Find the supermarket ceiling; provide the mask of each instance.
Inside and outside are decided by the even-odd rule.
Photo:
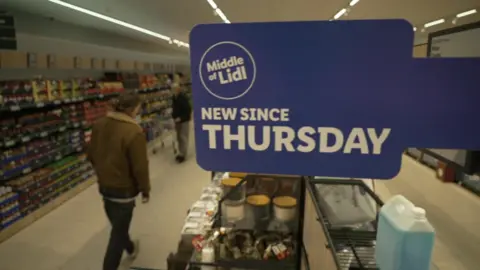
[[[457,14],[480,7],[480,0],[398,0],[394,1],[376,0],[141,0],[62,0],[0,0],[0,4],[4,7],[54,18],[58,20],[84,26],[113,32],[139,39],[154,40],[163,46],[170,47],[187,43],[189,30],[196,24],[207,23],[268,21],[323,20],[331,19],[338,16],[338,19],[360,19],[405,18],[417,27],[417,38],[425,37],[427,32],[452,27],[452,21]],[[97,13],[118,20],[113,22],[86,14],[72,8],[69,4],[77,6]],[[478,13],[453,20],[457,24],[461,24],[475,20],[480,20],[480,8]],[[443,23],[429,27],[423,30],[425,24],[439,19],[446,19]],[[216,13],[213,7],[218,7],[221,11]],[[171,38],[170,42],[164,40],[165,36]],[[142,28],[143,32],[137,29]]]

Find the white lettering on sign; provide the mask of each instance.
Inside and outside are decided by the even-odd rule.
[[[352,128],[348,134],[344,134],[341,130],[333,127],[320,127],[316,128],[308,126],[302,127],[297,130],[287,126],[268,126],[258,127],[250,125],[240,125],[233,127],[229,125],[207,124],[202,124],[202,130],[208,132],[209,144],[209,149],[242,150],[250,149],[256,151],[265,151],[269,149],[278,152],[300,152],[307,153],[315,151],[322,153],[332,153],[341,152],[345,154],[357,153],[378,155],[381,154],[383,144],[391,133],[391,128],[382,128],[378,134],[376,129],[372,128]],[[217,139],[217,135],[222,135],[223,139],[220,147]],[[261,139],[256,136],[258,128],[260,131]]]
[[[266,122],[264,126],[254,125],[248,123],[235,125],[208,123],[202,124],[202,130],[208,133],[209,149],[235,150],[244,151],[244,150],[263,151],[271,150],[277,152],[296,152],[309,153],[314,151],[327,154],[340,152],[346,154],[358,153],[364,155],[379,155],[382,151],[382,146],[391,133],[391,128],[384,128],[380,129],[355,127],[346,132],[334,127],[319,127],[305,126],[294,129],[287,124],[291,117],[289,108],[239,108],[209,107],[201,109],[201,119],[205,121],[220,121]],[[284,123],[277,126],[273,123]],[[211,68],[217,68],[213,63]],[[216,64],[220,66],[221,62]]]
[[[237,119],[237,114],[240,110],[240,121],[261,121],[284,122],[289,122],[289,110],[282,108],[242,108],[238,111],[237,108],[227,108],[213,107],[215,108],[208,107],[210,108],[201,108],[201,118],[204,120],[233,120]]]
[[[247,76],[244,59],[241,57],[233,56],[229,58],[224,58],[220,60],[217,60],[207,63],[207,72],[216,72],[210,77],[215,80],[217,77],[220,84],[227,84],[244,80],[248,79]]]

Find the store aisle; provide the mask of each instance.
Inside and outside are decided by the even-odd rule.
[[[426,210],[427,216],[436,230],[436,242],[433,256],[434,262],[439,270],[470,270],[477,269],[480,262],[480,229],[480,217],[476,214],[480,206],[480,199],[466,190],[454,184],[443,183],[435,178],[434,171],[418,163],[409,157],[404,156],[401,172],[396,178],[390,181],[376,181],[376,192],[386,201],[391,195],[402,194],[414,203]]]
[[[109,225],[103,211],[103,207],[96,185],[91,187],[35,223],[0,245],[0,270],[101,270],[101,265],[109,234]],[[147,268],[166,269],[166,260],[168,253],[175,250],[180,236],[180,232],[186,212],[192,203],[197,200],[202,188],[206,185],[211,174],[197,167],[194,155],[184,164],[175,164],[172,149],[167,147],[150,158],[152,186],[151,201],[147,205],[138,204],[135,211],[132,231],[132,236],[141,240],[141,250],[139,256],[132,265]],[[193,154],[193,142],[190,147]],[[124,261],[125,269],[128,262]]]

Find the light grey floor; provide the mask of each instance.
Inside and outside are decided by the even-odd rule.
[[[109,233],[109,224],[104,214],[101,199],[96,190],[96,186],[93,186],[0,245],[0,270],[100,270]],[[204,171],[197,166],[194,155],[184,164],[175,164],[172,148],[166,148],[150,158],[152,189],[151,200],[149,204],[143,205],[139,203],[135,210],[132,231],[132,236],[138,238],[141,242],[141,251],[137,259],[133,262],[131,266],[160,269],[166,269],[166,260],[168,253],[176,249],[186,212],[192,203],[197,200],[202,189],[209,181],[210,173]],[[127,269],[128,261],[124,261],[123,269]],[[193,154],[193,142],[190,148]]]
[[[396,194],[402,194],[418,206],[426,209],[427,217],[434,227],[436,231],[435,249],[433,255],[434,264],[440,270],[471,270],[480,269],[480,217],[479,213],[480,205],[480,199],[466,190],[454,184],[445,184],[436,179],[432,170],[418,163],[409,157],[404,156],[401,173],[391,181],[376,181],[376,192],[385,200]]]

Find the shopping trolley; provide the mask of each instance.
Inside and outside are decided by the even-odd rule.
[[[152,120],[152,124],[153,138],[154,138],[151,142],[152,153],[155,154],[159,151],[159,148],[164,148],[167,140],[171,138],[172,148],[175,156],[176,154],[177,156],[178,150],[176,139],[175,124],[173,119],[167,111],[166,113],[159,114],[154,118]]]

